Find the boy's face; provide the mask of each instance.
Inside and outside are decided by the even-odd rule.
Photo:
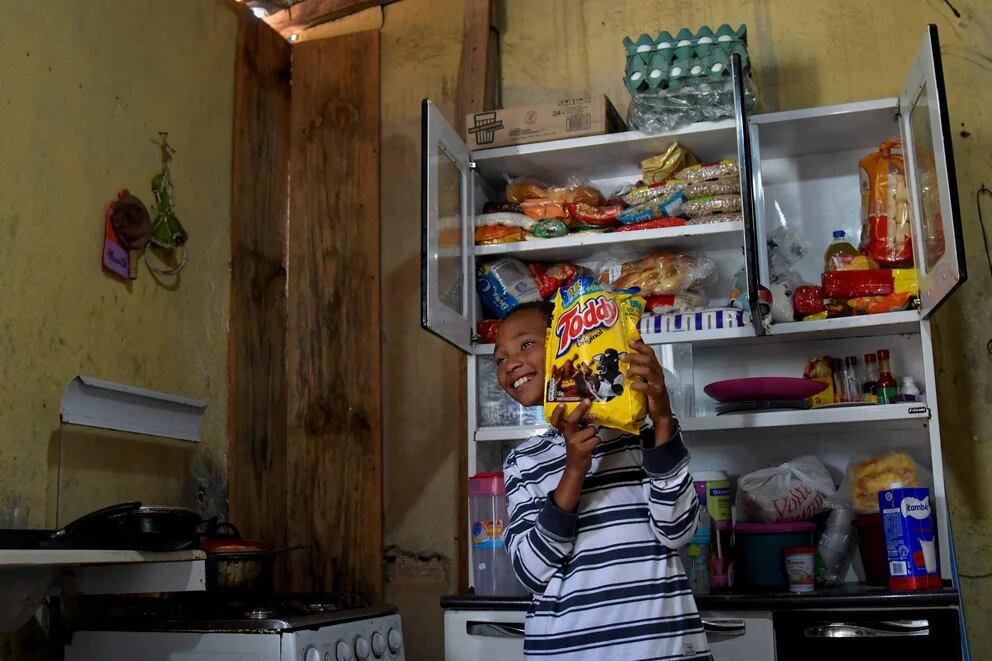
[[[545,347],[547,326],[544,315],[540,311],[529,309],[513,314],[501,323],[497,334],[494,357],[496,361],[498,381],[501,387],[516,401],[525,406],[534,406],[543,403],[545,363]]]

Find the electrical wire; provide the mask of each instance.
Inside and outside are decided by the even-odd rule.
[[[976,202],[978,217],[982,232],[985,253],[989,267],[990,276],[992,276],[992,254],[990,254],[990,247],[986,229],[982,213],[981,200],[982,193],[992,198],[992,191],[983,183],[978,190],[976,194]]]

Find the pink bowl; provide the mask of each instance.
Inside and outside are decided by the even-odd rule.
[[[799,400],[808,398],[826,389],[827,383],[810,379],[786,377],[752,377],[720,381],[708,384],[704,388],[705,393],[719,402],[733,402],[763,400]]]

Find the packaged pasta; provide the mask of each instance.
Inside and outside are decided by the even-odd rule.
[[[619,221],[624,224],[632,224],[656,219],[676,217],[681,216],[682,209],[687,199],[684,193],[678,192],[663,201],[654,201],[650,203],[628,209],[618,214]]]
[[[735,212],[741,210],[741,197],[737,194],[730,194],[726,195],[713,195],[695,198],[687,200],[683,206],[682,215],[691,218],[721,213]]]
[[[718,162],[694,165],[685,168],[676,174],[674,178],[691,183],[695,183],[723,178],[739,174],[737,161],[726,159]]]
[[[687,149],[673,141],[663,154],[651,157],[641,162],[642,176],[645,183],[660,183],[666,181],[676,172],[688,166],[698,163],[696,157]]]
[[[646,400],[644,394],[631,389],[625,375],[629,365],[619,359],[622,354],[632,351],[631,342],[641,339],[636,326],[643,310],[644,299],[634,293],[609,290],[586,278],[579,278],[568,287],[559,290],[555,298],[555,307],[546,345],[545,415],[549,420],[558,404],[564,404],[566,417],[584,400],[591,400],[590,413],[596,416],[596,424],[633,433],[638,433],[646,415]]]

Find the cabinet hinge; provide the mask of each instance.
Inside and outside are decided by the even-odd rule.
[[[475,161],[469,161],[468,165],[469,169],[474,170],[476,169],[477,165]]]

